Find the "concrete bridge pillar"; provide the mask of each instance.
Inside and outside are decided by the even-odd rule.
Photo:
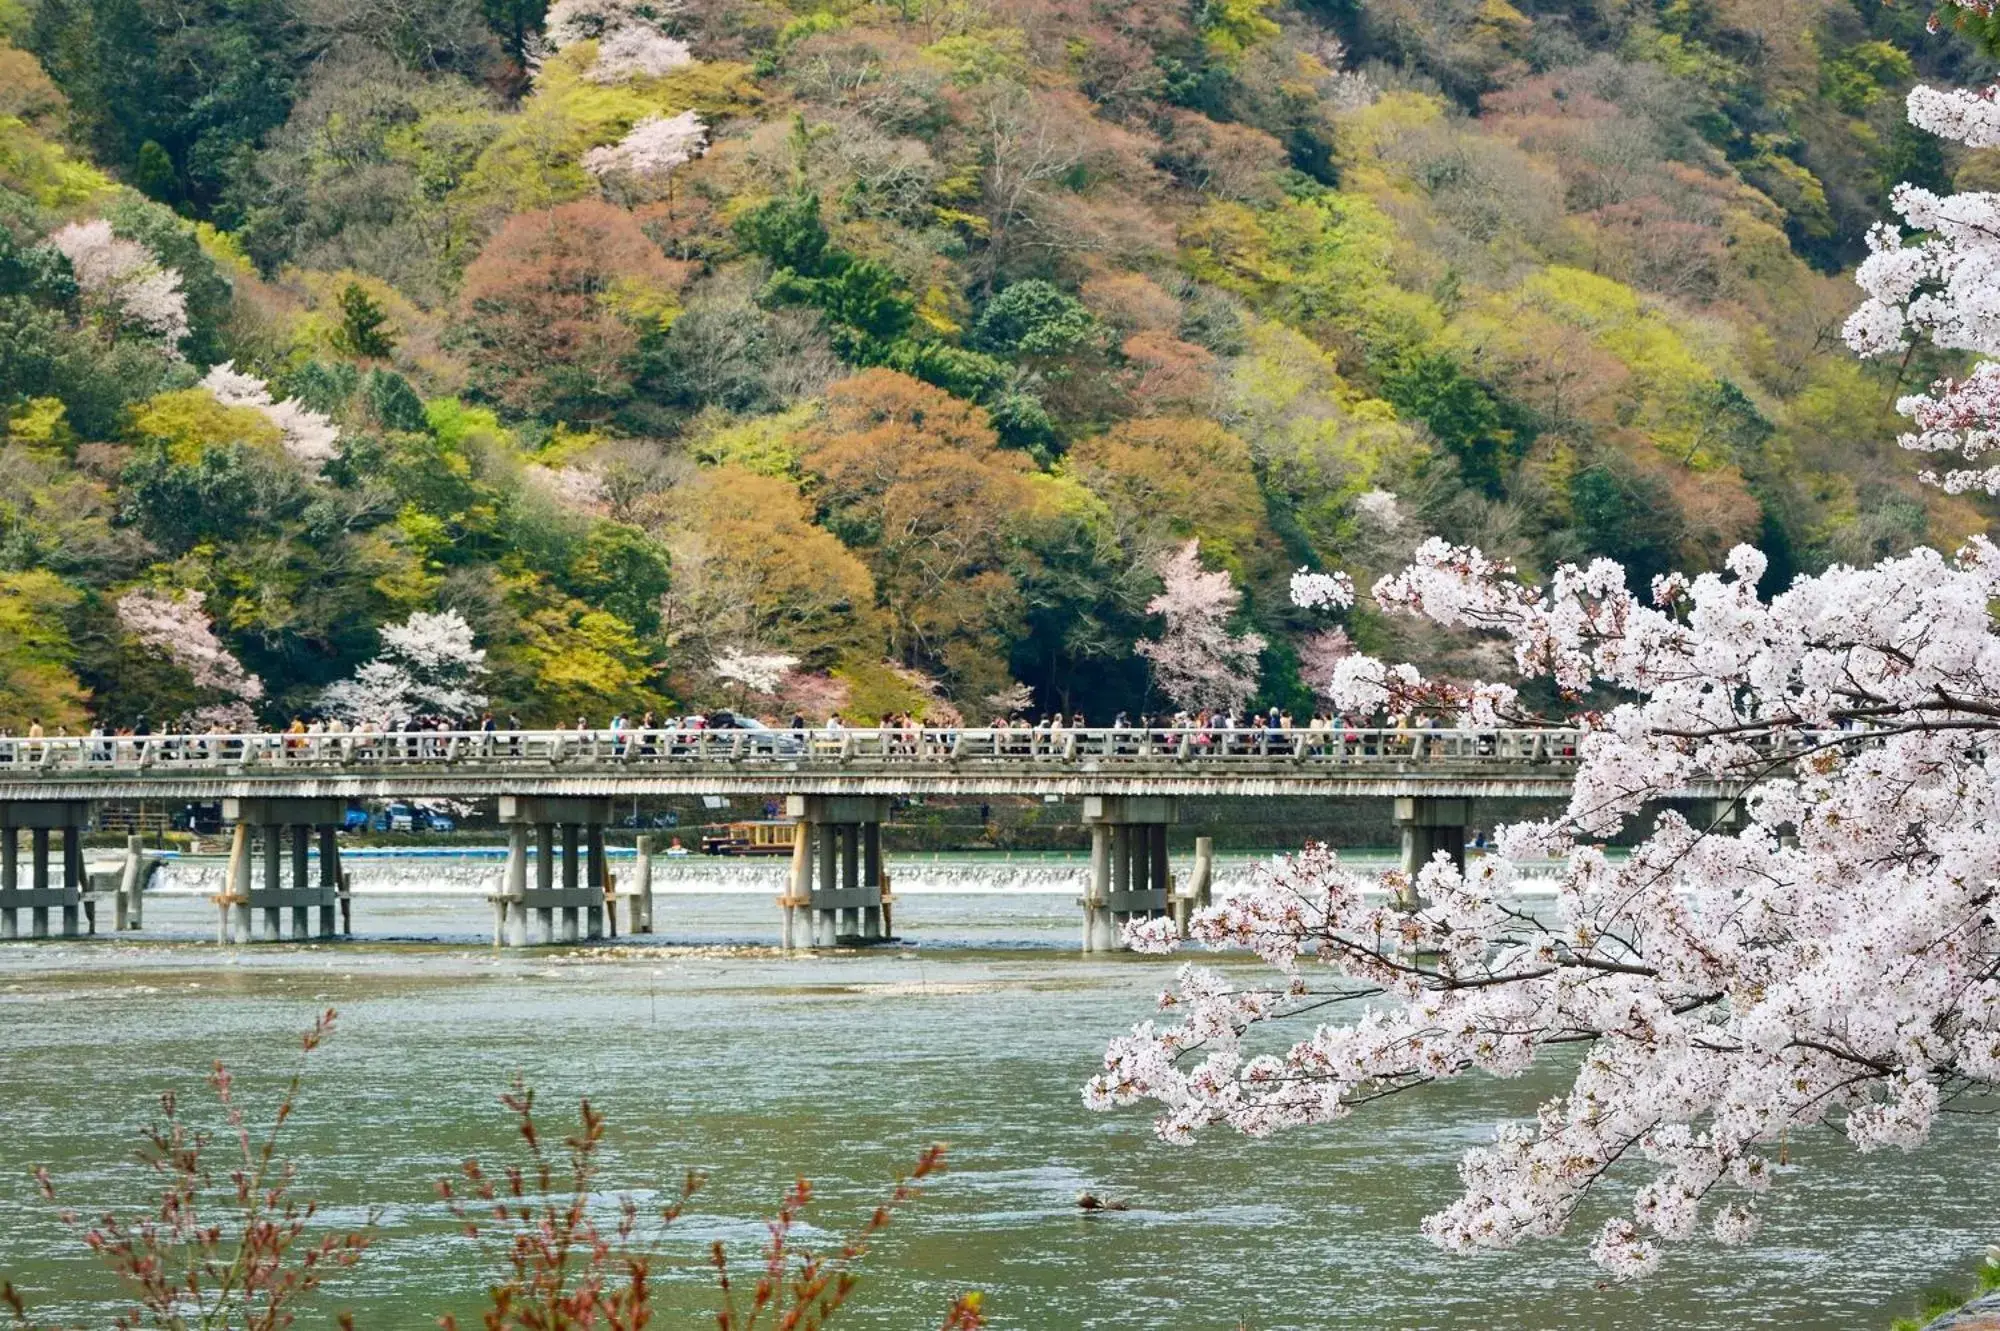
[[[511,946],[602,938],[606,923],[606,879],[603,830],[613,817],[609,797],[501,796],[498,817],[509,833],[509,856],[503,879],[500,907],[503,941]],[[530,886],[527,869],[529,835],[534,841],[534,876]]]
[[[222,817],[234,827],[226,890],[218,902],[223,940],[229,942],[329,939],[337,936],[336,917],[342,882],[337,834],[345,819],[346,801],[338,798],[300,797],[261,797],[224,800]],[[319,863],[317,876],[311,864],[316,834]]]
[[[22,937],[20,913],[27,913],[28,937],[49,937],[53,910],[63,938],[79,934],[84,887],[83,833],[89,819],[89,804],[81,801],[0,801],[0,940]],[[20,855],[22,831],[28,831],[28,887],[21,886]],[[56,845],[54,834],[60,834],[60,863],[52,866],[51,857]]]
[[[798,824],[791,880],[781,906],[786,916],[783,933],[788,945],[803,937],[807,946],[819,948],[851,943],[878,943],[892,938],[891,900],[885,889],[880,830],[889,813],[889,799],[879,796],[789,796],[788,813]]]
[[[1411,882],[1402,905],[1412,908],[1417,905],[1414,879],[1439,851],[1447,852],[1462,874],[1466,865],[1465,850],[1470,801],[1464,798],[1415,796],[1395,798],[1394,818],[1401,834],[1402,871]]]
[[[1175,799],[1164,796],[1087,796],[1084,802],[1083,821],[1092,834],[1091,867],[1084,899],[1083,951],[1121,951],[1121,929],[1128,921],[1167,915],[1171,908],[1166,829],[1178,819]]]

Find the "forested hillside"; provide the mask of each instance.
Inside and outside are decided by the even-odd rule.
[[[1619,557],[1640,582],[1669,567],[1708,569],[1741,540],[1770,553],[1769,583],[1985,527],[1980,507],[1917,485],[1890,404],[1939,365],[1860,365],[1836,335],[1857,294],[1845,276],[1895,182],[2000,184],[2000,154],[1951,152],[1903,124],[1902,94],[1918,78],[1962,83],[1989,71],[1978,43],[1879,0],[1201,0],[796,0],[259,0],[0,0],[0,726],[162,725],[226,712],[282,725],[379,653],[383,626],[456,611],[484,651],[493,706],[533,722],[728,703],[781,712],[1082,708],[1093,720],[1144,707],[1162,561],[1187,542],[1244,590],[1238,627],[1264,636],[1261,701],[1303,710],[1346,637],[1311,631],[1284,591],[1298,565],[1381,573],[1429,532],[1477,542],[1533,572],[1590,553]],[[1436,654],[1358,611],[1345,634],[1388,653]],[[797,658],[777,687],[740,668],[745,653]]]

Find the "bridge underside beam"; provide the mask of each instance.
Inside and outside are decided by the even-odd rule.
[[[606,899],[609,885],[603,828],[613,819],[611,799],[587,796],[508,796],[499,799],[499,819],[509,832],[509,849],[500,892],[495,898],[498,940],[512,947],[603,938],[616,925]]]
[[[339,936],[345,885],[336,834],[345,820],[346,801],[327,797],[252,797],[223,801],[223,820],[234,825],[226,889],[218,899],[221,938],[226,942],[327,940]]]
[[[888,892],[881,845],[881,825],[889,817],[890,801],[887,796],[790,796],[786,812],[797,822],[792,874],[781,906],[784,944],[789,948],[801,935],[810,947],[881,943],[893,938],[893,900]]]
[[[1470,801],[1462,798],[1402,797],[1395,800],[1394,818],[1401,835],[1402,871],[1411,882],[1406,904],[1415,905],[1414,880],[1419,872],[1440,852],[1446,853],[1462,874],[1466,866],[1465,850],[1470,813]]]
[[[77,937],[83,916],[85,878],[82,839],[91,806],[83,801],[0,801],[0,940],[22,937],[21,914],[27,914],[27,937],[49,938],[53,911],[63,937]],[[24,831],[28,850],[27,883],[23,886],[20,862]],[[89,918],[94,933],[94,911]]]
[[[1083,820],[1091,833],[1091,869],[1084,899],[1083,951],[1121,951],[1123,926],[1130,921],[1164,916],[1170,912],[1171,879],[1167,849],[1167,828],[1178,820],[1175,799],[1163,796],[1093,795],[1084,800]]]

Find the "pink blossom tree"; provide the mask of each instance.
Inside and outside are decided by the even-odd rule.
[[[596,41],[596,57],[584,76],[592,82],[616,83],[665,75],[693,63],[689,45],[665,31],[686,6],[679,0],[556,0],[545,13],[544,30],[547,45],[559,51],[582,41]]]
[[[120,627],[146,648],[163,654],[186,673],[208,700],[177,720],[183,724],[232,731],[255,730],[258,725],[254,705],[265,696],[262,679],[248,671],[218,638],[205,608],[205,594],[197,590],[170,591],[136,588],[121,595],[114,608]]]
[[[707,142],[707,127],[698,115],[691,110],[672,117],[653,116],[640,120],[617,144],[593,148],[581,160],[585,170],[600,181],[650,187],[667,181],[676,169],[702,154]]]
[[[1164,618],[1165,628],[1161,638],[1139,640],[1135,649],[1152,663],[1154,682],[1175,705],[1188,709],[1215,708],[1233,710],[1242,707],[1256,691],[1264,639],[1256,633],[1232,634],[1227,625],[1240,604],[1241,594],[1226,571],[1211,572],[1201,567],[1199,541],[1193,539],[1161,559],[1159,569],[1165,588],[1147,604],[1147,613]]]
[[[179,272],[161,264],[151,250],[136,241],[116,236],[109,221],[98,219],[69,224],[48,237],[69,262],[87,305],[108,320],[131,325],[162,340],[178,355],[178,343],[190,333],[186,301]]]
[[[1194,917],[1191,937],[1207,946],[1252,949],[1275,969],[1271,982],[1246,988],[1219,971],[1188,964],[1156,1019],[1113,1041],[1084,1099],[1096,1109],[1150,1102],[1161,1137],[1183,1143],[1216,1125],[1258,1136],[1341,1121],[1370,1101],[1475,1072],[1511,1077],[1558,1050],[1575,1059],[1571,1088],[1462,1158],[1460,1194],[1424,1222],[1425,1235],[1450,1252],[1505,1248],[1566,1232],[1586,1196],[1609,1188],[1621,1209],[1594,1233],[1592,1257],[1621,1278],[1652,1271],[1668,1245],[1706,1232],[1725,1244],[1750,1241],[1786,1135],[1829,1126],[1861,1152],[1921,1147],[1952,1100],[2000,1086],[2000,634],[2000,547],[1979,536],[1952,557],[1922,548],[1864,570],[1836,566],[1767,601],[1757,594],[1765,556],[1739,546],[1722,573],[1665,577],[1641,600],[1613,561],[1561,567],[1540,587],[1474,549],[1430,539],[1407,569],[1374,585],[1379,607],[1505,642],[1521,677],[1547,679],[1574,704],[1599,690],[1624,702],[1560,719],[1526,711],[1511,684],[1457,684],[1357,653],[1338,660],[1330,687],[1338,704],[1358,710],[1459,712],[1475,726],[1565,724],[1582,729],[1574,794],[1562,816],[1500,829],[1497,854],[1463,873],[1443,855],[1417,875],[1423,910],[1398,909],[1402,874],[1361,874],[1322,846],[1274,862],[1250,890]],[[1956,452],[1973,467],[1939,479],[1948,489],[2000,489],[1989,455],[2000,436],[2000,317],[1994,316],[2000,237],[1993,195],[1938,197],[1904,185],[1895,204],[1920,238],[1877,230],[1848,340],[1865,355],[1897,354],[1917,337],[1980,357],[1968,375],[1903,399],[1911,449]],[[1975,145],[2000,143],[2000,105],[1990,96],[1917,90],[1911,120]],[[1664,799],[1703,785],[1734,793],[1711,814],[1659,813],[1629,858],[1607,856],[1600,843]],[[1553,902],[1532,909],[1515,894],[1521,859],[1559,858]],[[1172,928],[1150,921],[1128,935],[1141,948],[1176,948]],[[1286,1017],[1308,1022],[1295,1038],[1269,1038]]]

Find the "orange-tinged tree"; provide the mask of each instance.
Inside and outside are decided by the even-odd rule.
[[[703,660],[718,646],[750,644],[789,651],[813,668],[825,669],[855,654],[870,659],[882,650],[881,620],[875,605],[875,584],[867,566],[831,533],[813,524],[810,508],[792,481],[727,464],[704,471],[672,490],[651,497],[642,505],[641,520],[661,535],[673,556],[673,585],[665,601],[665,631],[673,645],[699,649]]]
[[[822,419],[806,436],[802,464],[815,477],[827,526],[867,559],[874,575],[879,602],[887,613],[891,650],[907,664],[936,667],[949,677],[958,696],[977,697],[1006,683],[1005,651],[1024,610],[1016,573],[1027,556],[1017,540],[1033,512],[1028,462],[1022,454],[1000,448],[985,411],[919,381],[886,369],[873,369],[830,386]]]
[[[460,333],[469,350],[476,385],[483,395],[515,412],[554,418],[588,420],[602,417],[631,395],[631,360],[644,325],[670,309],[679,272],[627,212],[599,201],[581,201],[510,218],[467,270],[461,299]]]

